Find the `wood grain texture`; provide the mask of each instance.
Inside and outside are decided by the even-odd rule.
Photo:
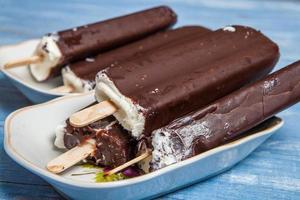
[[[241,1],[235,0],[171,0],[160,1],[156,0],[136,1],[131,0],[125,1],[108,1],[90,0],[86,1],[74,0],[59,1],[61,0],[41,1],[29,0],[25,1],[11,0],[0,0],[0,45],[11,44],[38,37],[46,33],[119,15],[161,4],[170,5],[179,14],[179,22],[176,26],[187,24],[199,24],[214,29],[230,24],[240,24],[252,26],[261,30],[279,44],[281,51],[281,58],[276,70],[300,58],[300,1],[245,0]],[[299,104],[279,114],[285,121],[284,127],[241,163],[229,171],[208,180],[164,196],[158,199],[264,199],[300,199],[300,113],[300,106]],[[5,118],[10,112],[30,104],[28,100],[9,83],[0,73],[0,175],[0,199],[58,199],[62,198],[47,183],[16,164],[6,155],[3,149],[3,123]]]

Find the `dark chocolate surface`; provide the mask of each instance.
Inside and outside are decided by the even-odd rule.
[[[234,92],[218,100],[206,107],[176,120],[166,126],[155,131],[155,134],[161,134],[170,133],[172,142],[180,152],[191,148],[190,154],[185,157],[190,157],[223,144],[233,139],[241,136],[241,134],[286,108],[300,101],[300,60],[278,71],[259,81]],[[192,143],[188,144],[184,141],[187,136]],[[184,130],[190,130],[188,133]]]
[[[167,45],[170,43],[186,37],[203,35],[211,32],[209,29],[199,26],[187,26],[172,30],[168,30],[149,36],[145,38],[129,44],[120,47],[104,53],[101,53],[91,59],[85,59],[81,61],[70,64],[69,67],[77,76],[85,80],[94,81],[97,73],[104,68],[108,67],[112,64],[116,64],[121,61],[125,59],[130,59],[130,57],[134,57],[140,55],[145,52],[155,48],[159,48],[160,46]]]
[[[96,150],[93,155],[88,158],[87,161],[101,166],[116,167],[123,164],[128,161],[132,159],[134,155],[135,141],[130,137],[128,132],[121,127],[118,123],[114,117],[111,116],[93,123],[88,126],[80,128],[75,128],[70,125],[68,119],[66,122],[67,125],[65,129],[64,142],[65,146],[70,149],[78,145],[88,139],[93,138],[96,140]]]
[[[96,135],[96,144],[97,146],[95,154],[93,158],[96,164],[104,166],[116,167],[121,165],[134,158],[135,142],[130,136],[128,132],[123,129],[119,124],[111,126],[108,130],[99,131]]]
[[[118,63],[118,64],[101,72],[107,74],[122,94],[132,99],[133,102],[146,109],[143,111],[146,118],[144,134],[149,135],[152,131],[165,125],[177,118],[206,105],[213,101],[230,93],[248,83],[259,79],[268,74],[273,68],[279,57],[279,50],[277,45],[260,32],[248,27],[238,26],[234,26],[235,32],[221,29],[197,38],[189,38],[156,50],[147,52],[147,54],[128,61]]]
[[[148,35],[167,28],[174,24],[177,18],[175,13],[167,6],[162,6],[150,9],[115,18],[76,28],[58,32],[59,39],[57,43],[59,48],[63,54],[63,58],[60,64],[66,64],[95,54],[101,52],[111,49],[142,38]]]

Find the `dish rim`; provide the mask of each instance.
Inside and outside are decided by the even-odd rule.
[[[68,179],[56,174],[50,172],[33,164],[30,160],[28,160],[18,153],[14,147],[11,143],[11,137],[12,133],[10,129],[13,119],[20,114],[35,109],[47,106],[64,101],[71,98],[82,98],[80,97],[91,95],[91,92],[86,94],[79,94],[64,96],[51,100],[47,102],[43,103],[22,108],[15,111],[8,116],[5,121],[4,128],[4,148],[7,154],[16,162],[23,167],[37,175],[45,179],[45,178],[70,186],[84,188],[96,189],[114,188],[137,184],[151,179],[157,176],[159,176],[177,169],[186,166],[217,153],[234,148],[246,142],[254,139],[268,134],[279,129],[283,126],[284,122],[282,118],[277,117],[279,120],[279,122],[273,126],[258,132],[239,139],[223,145],[212,149],[200,154],[185,160],[168,166],[153,172],[133,178],[112,182],[98,183],[94,183],[84,182]]]

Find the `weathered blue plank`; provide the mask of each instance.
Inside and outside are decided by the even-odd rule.
[[[13,86],[11,84],[4,76],[0,71],[0,89],[1,93],[0,98],[0,124],[4,121],[5,117],[10,113],[15,110],[21,108],[25,106],[31,105],[31,103]]]
[[[179,16],[178,26],[186,24],[200,24],[214,29],[229,24],[240,24],[252,26],[261,30],[279,44],[281,51],[281,58],[277,69],[300,58],[300,1],[257,1],[246,0],[242,1],[234,0],[229,1],[223,0],[168,0],[162,1],[156,0],[136,1],[132,0],[124,1],[107,1],[91,0],[85,1],[75,0],[29,1],[7,0],[0,0],[0,45],[9,44],[32,38],[39,37],[45,33],[54,31],[127,13],[163,3],[169,5],[175,9]],[[285,199],[300,199],[300,136],[299,132],[300,106],[299,104],[279,114],[286,122],[283,128],[246,159],[230,171],[203,182],[162,197],[161,199]],[[3,133],[2,128],[4,118],[12,111],[30,104],[28,100],[9,83],[0,72],[0,146],[0,199],[55,199],[59,198],[58,194],[44,181],[19,166],[6,156],[2,147]]]
[[[1,193],[0,199],[6,200],[9,199],[36,200],[44,199],[45,200],[56,200],[63,199],[63,198],[59,196],[57,192],[52,189],[51,186],[47,185],[43,186],[37,185],[33,185],[28,182],[29,183],[18,183],[0,182],[0,195]]]

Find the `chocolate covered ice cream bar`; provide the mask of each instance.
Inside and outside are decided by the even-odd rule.
[[[150,9],[119,17],[115,18],[62,31],[56,33],[48,34],[43,37],[34,54],[38,59],[32,64],[30,64],[30,70],[34,78],[38,81],[43,81],[60,73],[62,66],[81,59],[115,48],[133,41],[137,40],[161,30],[168,28],[176,22],[176,14],[169,8],[165,6],[162,6]]]
[[[124,60],[128,60],[133,57],[140,56],[144,53],[152,49],[156,49],[162,47],[160,46],[168,45],[173,42],[177,42],[178,40],[185,39],[188,37],[198,37],[205,34],[212,32],[208,29],[200,26],[185,26],[172,30],[168,30],[152,35],[140,40],[128,44],[104,53],[101,53],[94,57],[86,58],[83,60],[70,64],[66,67],[62,69],[62,73],[64,85],[73,88],[73,92],[86,92],[93,89],[95,85],[95,77],[97,73],[107,67],[115,65]]]
[[[287,108],[300,101],[300,60],[270,75],[265,78],[250,85],[244,87],[224,97],[205,107],[178,119],[163,127],[158,129],[153,132],[152,144],[153,148],[151,165],[153,170],[155,170],[183,160],[228,142],[240,136],[250,129],[279,112]]]
[[[273,68],[279,57],[279,53],[278,46],[260,32],[249,27],[239,26],[226,27],[205,35],[194,38],[187,38],[158,49],[155,49],[133,59],[121,62],[98,73],[96,83],[96,97],[101,101],[106,99],[113,102],[116,108],[114,115],[124,128],[128,130],[135,138],[139,138],[144,135],[149,136],[153,130],[160,128],[175,119],[204,106],[215,100],[228,94],[250,82],[260,79],[269,73]]]

